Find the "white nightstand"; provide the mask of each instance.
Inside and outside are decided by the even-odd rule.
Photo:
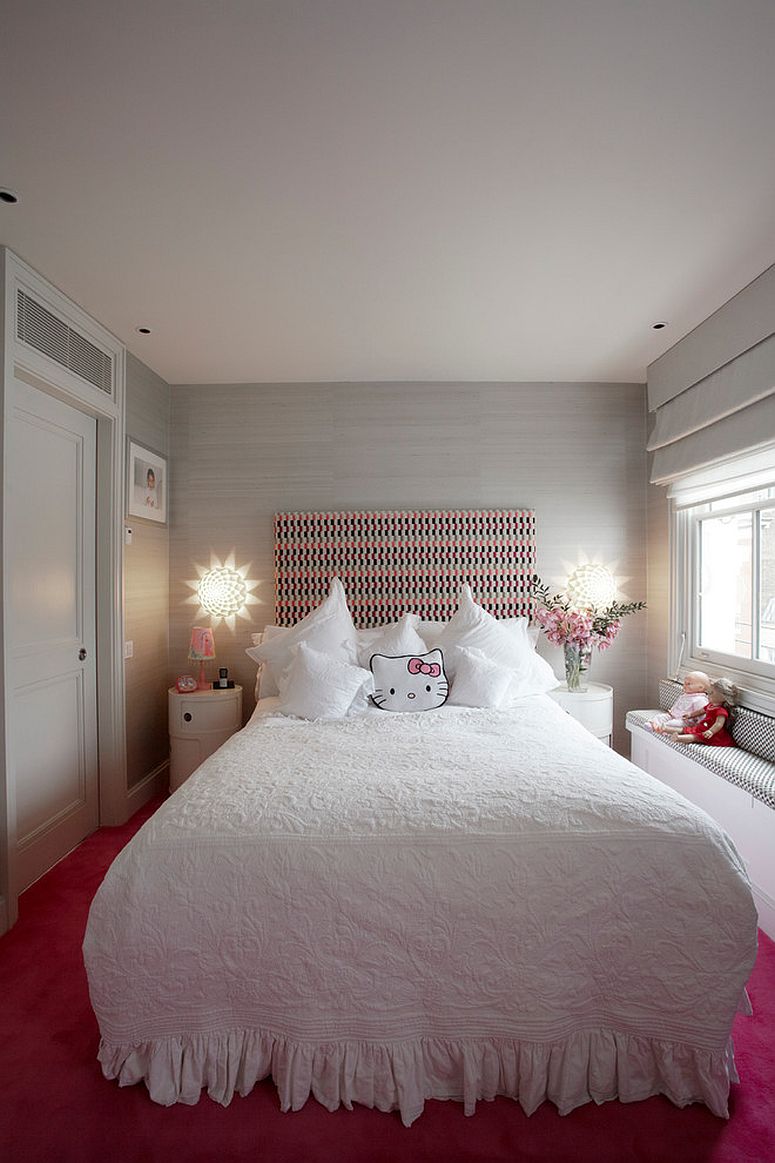
[[[613,726],[613,688],[606,684],[590,682],[586,691],[569,691],[564,684],[548,693],[560,706],[599,739],[610,746]]]
[[[236,684],[234,688],[222,690],[217,689],[199,690],[184,694],[171,687],[168,693],[170,749],[170,791],[175,791],[201,763],[228,739],[242,724],[242,687]]]

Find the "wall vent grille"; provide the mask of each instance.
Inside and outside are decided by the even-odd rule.
[[[108,395],[113,395],[113,361],[111,357],[23,291],[17,288],[17,338],[55,361]]]

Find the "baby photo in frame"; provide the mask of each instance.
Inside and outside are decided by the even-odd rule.
[[[137,517],[163,524],[167,521],[167,459],[155,452],[144,447],[130,439],[128,443],[127,456],[127,515]]]

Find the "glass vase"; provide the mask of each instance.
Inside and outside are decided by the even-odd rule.
[[[564,648],[564,655],[566,682],[567,689],[571,692],[585,692],[588,688],[588,671],[590,666],[592,650],[591,646],[582,646],[565,643]]]

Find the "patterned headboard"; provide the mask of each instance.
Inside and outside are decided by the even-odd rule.
[[[455,611],[460,585],[470,582],[476,600],[497,617],[530,616],[533,607],[528,585],[535,570],[535,513],[531,510],[466,511],[379,511],[279,513],[275,515],[276,624],[289,626],[307,614],[325,597],[332,576],[342,579],[356,627],[363,628],[396,620],[409,609],[425,620],[448,620]]]

